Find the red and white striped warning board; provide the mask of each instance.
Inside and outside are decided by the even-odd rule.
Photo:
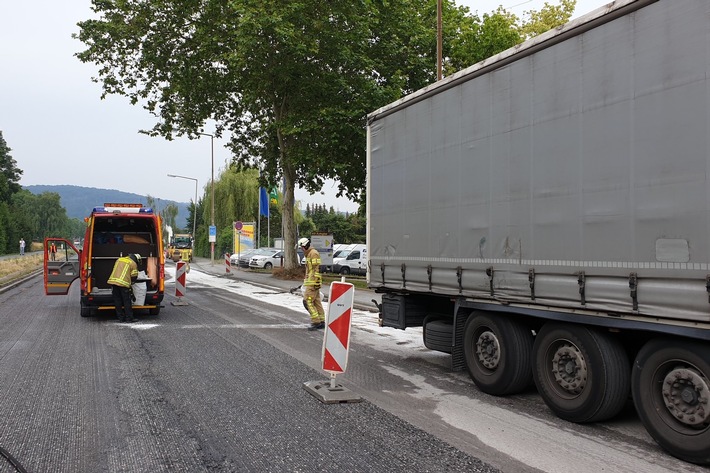
[[[339,282],[333,282],[330,287],[328,312],[327,314],[322,357],[322,369],[331,373],[344,373],[347,365],[352,313],[354,298],[354,287],[351,283]]]
[[[180,298],[184,296],[186,291],[185,287],[187,264],[181,260],[176,263],[176,272],[175,281],[176,297]]]
[[[230,274],[231,272],[231,264],[230,255],[229,253],[225,253],[225,264],[226,274]]]

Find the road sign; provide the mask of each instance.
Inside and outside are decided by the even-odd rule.
[[[216,242],[216,226],[211,225],[210,227],[209,225],[209,242],[213,243]]]
[[[344,372],[347,364],[353,304],[354,300],[354,286],[349,283],[344,283],[344,277],[342,282],[335,282],[331,283],[325,334],[323,343],[322,362],[323,369],[330,374],[330,382],[323,382],[313,381],[304,383],[303,387],[322,402],[327,403],[360,402],[361,398],[345,387],[335,383],[335,377],[339,374]]]
[[[243,228],[243,222],[241,221],[236,221],[234,224],[234,228],[239,231]]]
[[[176,262],[175,285],[175,294],[177,298],[177,301],[173,301],[171,305],[180,306],[189,305],[184,301],[182,301],[182,297],[185,295],[186,289],[186,273],[189,267],[186,262],[181,261]]]
[[[354,297],[354,288],[353,284],[342,282],[331,283],[324,341],[322,357],[322,369],[331,373],[343,373],[347,365],[352,312]]]

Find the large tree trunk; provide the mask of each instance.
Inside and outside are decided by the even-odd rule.
[[[283,197],[283,201],[282,216],[284,228],[285,262],[285,270],[298,268],[300,264],[298,260],[295,247],[296,243],[296,227],[294,215],[295,209],[295,198],[294,194],[295,184],[295,172],[292,167],[287,164],[282,164],[282,169],[285,181],[285,187]]]
[[[279,159],[284,180],[282,219],[284,230],[284,247],[285,251],[284,266],[286,270],[297,269],[300,265],[297,255],[295,246],[297,241],[297,232],[294,215],[295,207],[295,193],[296,171],[289,158],[288,140],[283,135],[278,127],[276,132],[279,145]],[[274,108],[276,118],[280,116],[281,110],[277,107]]]

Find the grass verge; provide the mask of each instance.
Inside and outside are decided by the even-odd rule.
[[[16,280],[33,272],[43,267],[43,253],[38,254],[27,254],[23,256],[12,257],[0,260],[0,284]]]

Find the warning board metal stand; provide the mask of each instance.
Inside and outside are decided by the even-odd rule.
[[[304,383],[303,388],[323,403],[347,403],[360,402],[361,398],[348,389],[336,383],[336,375],[344,373],[347,365],[352,312],[354,297],[354,285],[345,282],[344,276],[340,282],[331,283],[329,296],[328,313],[326,318],[322,357],[323,370],[330,373],[330,381],[312,381]]]
[[[361,402],[362,398],[350,390],[339,384],[336,384],[335,380],[336,374],[332,372],[330,381],[311,381],[303,384],[303,388],[323,403],[327,404],[340,403],[350,403]]]

